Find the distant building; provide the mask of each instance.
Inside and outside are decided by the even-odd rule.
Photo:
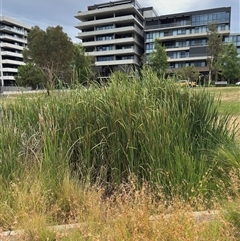
[[[154,50],[154,40],[157,38],[166,48],[169,66],[168,72],[174,72],[181,67],[186,66],[194,65],[201,74],[208,75],[207,59],[209,56],[207,46],[207,25],[212,22],[216,23],[218,32],[223,36],[223,43],[234,42],[237,47],[240,55],[240,34],[230,34],[231,7],[226,7],[163,15],[158,15],[153,7],[142,8],[135,0],[124,0],[93,5],[88,7],[88,10],[83,12],[79,11],[75,17],[81,21],[76,27],[81,31],[77,37],[82,40],[82,44],[88,54],[95,57],[95,65],[101,76],[108,76],[110,72],[126,66],[140,66],[142,57],[144,53],[146,57]]]
[[[165,46],[168,57],[169,67],[173,71],[184,66],[194,65],[199,71],[206,74],[208,73],[207,60],[208,56],[207,43],[207,24],[214,21],[217,25],[217,30],[223,37],[223,42],[230,35],[230,20],[231,10],[230,6],[225,8],[220,8],[197,11],[173,14],[158,16],[154,18],[146,18],[145,29],[146,36],[145,41],[145,50],[147,54],[152,52],[154,48],[154,39],[157,38],[161,41],[163,46]]]
[[[1,51],[0,58],[0,73],[1,77],[2,85],[7,86],[11,86],[15,85],[15,81],[14,77],[17,73],[19,65],[24,65],[22,53],[23,48],[27,47],[27,34],[30,30],[31,26],[29,26],[11,18],[4,16],[0,16],[0,53]]]
[[[82,22],[75,27],[82,31],[78,34],[77,38],[81,39],[87,53],[95,58],[95,70],[103,77],[109,76],[110,72],[117,70],[122,70],[129,73],[132,69],[137,70],[141,62],[141,58],[144,52],[144,26],[145,16],[151,17],[154,13],[152,8],[142,8],[136,0],[120,0],[122,1],[117,1],[89,6],[87,11],[79,11],[75,17]]]
[[[237,50],[239,54],[240,57],[240,33],[232,33],[228,36],[224,37],[224,41],[225,45],[227,43],[233,42],[237,48]]]

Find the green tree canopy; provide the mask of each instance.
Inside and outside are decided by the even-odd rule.
[[[62,27],[58,26],[54,27],[49,27],[45,30],[47,31],[41,30],[38,26],[34,26],[30,31],[27,38],[28,44],[28,48],[23,51],[24,59],[26,61],[30,61],[34,63],[45,72],[46,76],[48,77],[47,86],[53,87],[54,83],[55,77],[61,76],[69,74],[71,63],[73,56],[73,44],[67,34],[62,31]]]
[[[212,79],[212,76],[214,76],[215,81],[217,80],[218,76],[218,68],[217,70],[218,64],[217,66],[218,58],[219,54],[222,53],[223,50],[222,35],[218,33],[217,28],[217,24],[213,23],[209,23],[211,24],[208,24],[208,31],[207,36],[208,52],[210,56],[207,60],[208,68],[209,66],[209,83],[208,83],[209,85]]]
[[[224,46],[224,48],[223,53],[219,55],[218,66],[221,75],[228,80],[232,80],[237,78],[240,77],[240,57],[238,57],[238,54],[237,49],[234,43],[229,43],[228,45]]]
[[[35,64],[31,63],[27,63],[26,65],[19,66],[18,69],[18,73],[15,77],[16,83],[21,86],[28,86],[33,88],[33,89],[45,87],[43,86],[46,85],[46,78],[43,73]]]
[[[177,71],[177,75],[181,76],[181,78],[186,80],[193,81],[197,81],[199,77],[199,72],[194,65],[190,65],[192,66],[185,66],[181,68]]]
[[[82,45],[80,44],[74,44],[74,48],[73,63],[72,62],[73,70],[73,81],[77,81],[79,83],[86,83],[90,81],[93,77],[93,74],[91,66],[93,64],[94,60],[91,56],[86,55],[85,51]]]
[[[154,51],[150,54],[148,62],[151,67],[152,68],[154,72],[156,72],[158,77],[162,77],[165,74],[167,66],[168,66],[168,61],[167,63],[168,56],[167,56],[165,47],[162,46],[161,42],[158,41],[160,40],[155,39],[154,46]]]

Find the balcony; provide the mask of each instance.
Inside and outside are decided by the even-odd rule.
[[[97,46],[106,45],[119,44],[123,43],[121,44],[133,43],[137,41],[132,37],[127,37],[129,38],[123,38],[107,40],[95,41],[87,42],[83,42],[82,45],[84,47],[88,47]]]
[[[192,43],[188,44],[183,44],[176,46],[177,45],[165,46],[166,50],[166,52],[172,51],[176,50],[174,51],[178,51],[187,50],[191,48],[189,47],[200,47],[207,46],[207,43],[191,44]]]
[[[8,48],[19,50],[23,50],[24,47],[19,45],[7,43],[0,43],[0,47],[3,48],[5,47]]]
[[[209,57],[206,55],[204,56],[200,54],[198,55],[197,53],[196,55],[186,56],[172,57],[174,58],[168,57],[168,61],[169,63],[172,62],[179,62],[188,61],[201,60],[205,60]]]
[[[138,65],[139,64],[136,60],[132,59],[128,59],[126,60],[120,60],[104,61],[99,61],[95,62],[95,66],[103,66],[118,65],[134,64]]]
[[[143,17],[135,7],[131,4],[127,4],[125,5],[115,6],[103,8],[87,11],[82,12],[78,12],[75,18],[79,19],[81,21],[85,21],[91,17],[98,16],[98,17],[102,16],[104,18],[105,15],[106,17],[106,14],[113,13],[119,13],[121,12],[125,14],[130,14],[135,13],[139,15],[140,18],[140,15],[143,20]]]
[[[24,56],[22,54],[9,51],[1,51],[1,55],[3,56],[7,56],[16,57],[22,58]]]
[[[3,68],[2,71],[5,72],[17,73],[18,71],[18,69],[16,68]]]
[[[149,26],[145,26],[145,30],[159,29],[163,29],[167,28],[165,29],[180,27],[187,27],[191,26],[191,21],[186,21],[186,23],[182,24],[184,23],[177,23],[179,22],[166,24],[161,24]]]
[[[15,80],[14,77],[15,76],[3,76],[3,79],[6,80]]]
[[[116,50],[100,51],[89,52],[87,53],[91,56],[98,56],[113,55],[117,55],[132,54],[136,53],[137,52],[133,49],[114,49]]]
[[[1,34],[0,37],[2,39],[8,40],[12,40],[16,42],[21,42],[27,44],[27,39],[26,38],[22,38],[6,34]]]
[[[126,15],[128,16],[119,17],[105,18],[107,19],[94,20],[85,22],[81,22],[75,27],[81,30],[85,29],[86,28],[102,25],[107,24],[113,24],[118,23],[116,24],[127,23],[134,22],[138,24],[142,29],[143,27],[143,25],[132,15]]]
[[[17,65],[24,65],[26,64],[22,61],[12,60],[7,59],[3,59],[2,62],[2,64]]]
[[[100,35],[104,35],[116,33],[122,33],[135,32],[142,36],[144,32],[138,29],[133,26],[128,26],[130,27],[124,27],[114,28],[103,30],[95,31],[83,32],[78,34],[78,38],[82,38],[94,36]]]
[[[1,28],[0,26],[0,31],[11,33],[15,33],[20,34],[26,36],[27,35],[27,31],[15,29],[16,28],[12,28],[8,26],[2,26]]]

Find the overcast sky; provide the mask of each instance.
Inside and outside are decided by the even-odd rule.
[[[78,31],[75,27],[79,21],[74,17],[78,11],[87,11],[87,6],[100,3],[109,2],[105,0],[0,0],[1,6],[1,15],[7,16],[32,26],[36,25],[45,30],[49,26],[55,26],[59,25],[63,27],[63,31],[71,38],[73,42],[78,42],[80,41],[74,37],[78,35]],[[159,15],[199,10],[210,8],[225,7],[232,7],[232,11],[231,28],[232,32],[240,32],[240,0],[137,0],[144,7],[153,6]]]

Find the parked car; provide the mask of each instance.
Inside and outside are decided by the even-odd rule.
[[[238,82],[236,82],[235,85],[239,85],[240,87],[240,81]]]
[[[196,87],[196,82],[192,81],[184,80],[180,80],[176,83],[178,84],[182,87]]]

